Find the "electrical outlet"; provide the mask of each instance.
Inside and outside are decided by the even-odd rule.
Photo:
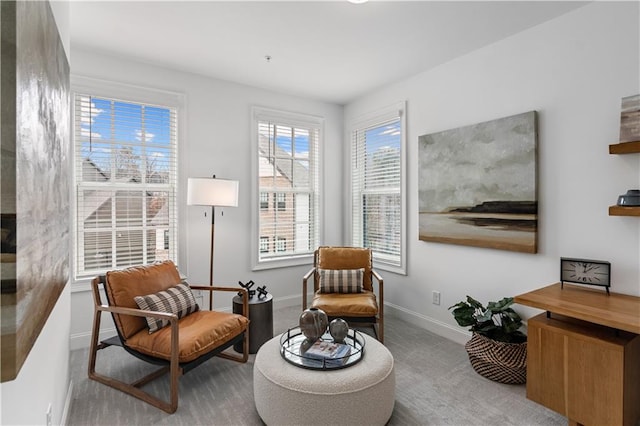
[[[53,404],[49,403],[46,413],[46,426],[52,426],[52,405]]]
[[[433,291],[432,296],[432,303],[436,305],[440,305],[440,292],[438,291]]]

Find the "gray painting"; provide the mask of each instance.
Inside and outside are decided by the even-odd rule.
[[[536,112],[533,111],[460,128],[419,136],[419,239],[425,241],[457,244],[533,253],[537,251],[537,127]]]
[[[1,2],[2,26],[2,156],[2,234],[4,239],[2,249],[2,311],[2,381],[13,380],[18,373],[46,322],[69,278],[69,182],[70,114],[69,67],[51,10],[48,2]]]

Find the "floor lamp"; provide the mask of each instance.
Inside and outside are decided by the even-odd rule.
[[[214,174],[213,178],[188,178],[187,205],[211,206],[211,225],[210,270],[209,285],[213,287],[214,247],[215,211],[215,207],[237,207],[238,203],[238,192],[239,182],[234,180],[220,179],[216,179]],[[209,303],[209,309],[212,310],[213,302],[212,294],[210,294]]]

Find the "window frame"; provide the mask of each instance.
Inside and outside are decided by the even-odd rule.
[[[69,154],[74,166],[73,182],[69,189],[72,202],[71,215],[72,230],[71,231],[73,242],[70,246],[71,270],[72,282],[71,291],[87,291],[87,285],[94,276],[93,272],[79,273],[77,262],[78,238],[78,228],[77,219],[78,201],[77,197],[78,179],[76,172],[76,163],[75,116],[75,94],[86,94],[98,98],[112,99],[124,102],[174,108],[176,115],[175,180],[175,217],[173,221],[175,228],[174,232],[176,242],[174,262],[178,265],[186,264],[186,243],[184,233],[179,231],[180,218],[185,217],[185,208],[186,192],[181,191],[181,184],[184,180],[184,158],[183,151],[185,112],[186,111],[184,94],[158,89],[99,79],[80,75],[71,74],[71,100],[72,108],[70,122],[72,133],[72,141]]]
[[[406,122],[406,101],[401,101],[372,112],[361,115],[351,120],[348,129],[348,143],[346,148],[348,152],[347,176],[349,185],[349,200],[346,212],[348,219],[348,244],[362,246],[363,236],[356,237],[357,230],[354,221],[354,209],[359,208],[359,214],[362,215],[362,209],[354,205],[354,170],[351,165],[355,162],[354,155],[355,132],[362,132],[379,126],[393,120],[399,120],[401,132],[400,139],[400,222],[400,241],[399,245],[400,253],[398,260],[390,259],[388,255],[381,254],[375,251],[373,253],[375,268],[404,275],[407,275],[407,239],[406,235],[407,217],[406,178],[407,171],[406,164],[407,149],[406,138],[407,129]]]
[[[323,156],[324,118],[314,115],[291,112],[257,106],[253,106],[251,110],[252,174],[251,194],[252,198],[251,207],[252,222],[251,239],[251,256],[252,270],[261,270],[308,264],[312,263],[314,250],[321,244],[323,236]],[[315,223],[315,244],[309,253],[295,254],[260,260],[259,246],[260,230],[260,195],[259,156],[258,141],[259,121],[271,121],[278,125],[283,125],[288,127],[309,128],[317,129],[318,133],[315,151],[317,157],[314,162],[310,157],[310,168],[317,173],[315,180],[317,186],[314,191],[316,208],[313,216]],[[277,197],[274,193],[273,200],[269,196],[269,202],[273,201],[273,209],[278,212]],[[276,242],[274,234],[274,251]]]

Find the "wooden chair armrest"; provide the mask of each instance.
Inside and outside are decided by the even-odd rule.
[[[377,272],[378,271],[372,270],[372,275],[378,282],[381,286],[383,284],[383,280],[382,276]]]
[[[379,301],[378,305],[379,313],[379,318],[382,320],[384,313],[384,292],[383,279],[381,275],[376,271],[372,269],[372,275],[376,280],[378,283],[378,293]],[[372,282],[372,286],[373,288],[373,284]]]
[[[214,291],[238,292],[242,293],[243,302],[242,315],[249,319],[248,298],[248,293],[247,289],[240,287],[234,287],[212,286],[194,285],[190,285],[191,290],[196,290],[209,291],[211,294]]]
[[[96,309],[100,311],[109,312],[117,314],[129,315],[133,316],[144,317],[150,317],[155,318],[164,319],[171,322],[171,323],[176,322],[177,324],[178,319],[177,315],[172,313],[153,311],[138,309],[122,307],[118,307],[105,305],[97,305]]]
[[[189,286],[192,290],[213,291],[229,291],[238,292],[245,289],[241,287],[216,286],[202,285],[189,285]]]
[[[316,270],[315,266],[314,268],[313,266],[303,277],[303,282],[306,282],[313,274]]]
[[[307,305],[307,283],[309,278],[313,276],[317,268],[313,267],[303,276],[303,303],[302,310],[306,309]]]

